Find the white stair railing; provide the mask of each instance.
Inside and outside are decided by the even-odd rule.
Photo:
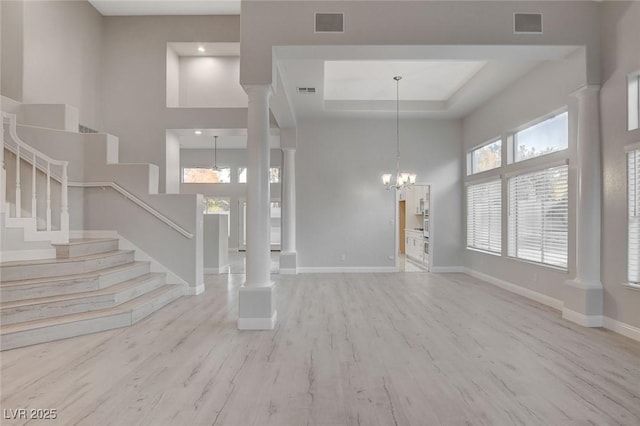
[[[31,171],[31,201],[29,221],[13,221],[25,228],[25,240],[50,240],[56,243],[68,242],[69,236],[68,187],[68,162],[53,159],[24,142],[18,137],[16,127],[17,123],[15,114],[2,112],[3,130],[0,134],[2,149],[0,155],[2,166],[0,189],[2,197],[0,211],[5,210],[9,195],[14,195],[15,205],[15,216],[11,217],[10,209],[4,212],[8,228],[12,219],[23,219],[22,192],[22,174],[23,162],[29,164]],[[52,194],[51,185],[53,179],[61,184],[60,199],[60,230],[54,230],[52,226]],[[14,194],[8,193],[11,189],[7,187],[7,179],[5,163],[5,149],[15,154],[15,185]],[[37,229],[37,214],[38,198],[44,197],[46,221],[46,229],[42,231]],[[37,179],[39,170],[45,176],[46,188],[38,193]],[[29,225],[33,228],[30,233],[32,238],[28,238],[26,230]]]

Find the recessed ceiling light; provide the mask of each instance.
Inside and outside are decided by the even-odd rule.
[[[197,135],[201,135],[202,133],[202,131],[198,130],[196,130],[195,133]]]
[[[202,46],[198,46],[197,50],[202,53],[205,52],[205,48]]]

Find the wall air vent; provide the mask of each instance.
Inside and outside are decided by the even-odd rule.
[[[297,87],[297,93],[300,94],[315,94],[316,92],[316,88],[314,87]]]
[[[315,13],[315,33],[344,33],[344,13]]]
[[[542,13],[514,13],[514,34],[542,34],[543,28]]]

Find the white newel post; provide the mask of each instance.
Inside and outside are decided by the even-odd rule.
[[[270,278],[270,196],[269,175],[270,161],[269,130],[269,98],[271,94],[271,85],[250,85],[245,87],[248,97],[247,180],[247,212],[246,281],[239,291],[239,309],[238,328],[245,330],[273,329],[276,321],[275,297],[273,285]]]
[[[601,213],[602,184],[601,179],[601,158],[599,112],[599,86],[587,86],[574,93],[578,102],[577,127],[576,199],[575,278],[565,281],[563,317],[584,326],[593,327],[602,326],[603,288],[600,275]]]
[[[281,142],[283,154],[282,206],[282,250],[280,256],[280,274],[297,274],[296,228],[296,207],[295,184],[295,148],[296,144],[295,133],[295,129],[281,130]]]

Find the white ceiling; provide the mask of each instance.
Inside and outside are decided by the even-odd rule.
[[[392,77],[397,76],[402,76],[398,89],[402,100],[446,101],[478,72],[487,63],[483,61],[438,61],[432,60],[412,61],[373,60],[369,61],[324,61],[324,100],[366,100],[383,101],[396,99],[396,82]]]
[[[396,83],[392,78],[397,75],[403,75],[400,85],[400,109],[402,117],[439,118],[462,118],[532,69],[543,61],[563,59],[576,50],[576,46],[282,46],[274,48],[274,54],[287,96],[290,101],[295,117],[344,116],[348,117],[392,115],[396,110]],[[297,94],[297,87],[316,87],[316,94]]]
[[[240,15],[240,0],[128,0],[88,0],[103,16],[120,16],[141,15],[145,16],[160,15]]]
[[[241,0],[88,0],[103,16],[154,15],[239,15],[241,10]],[[413,1],[431,1],[429,0],[410,0]],[[459,0],[443,0],[446,1],[461,1]],[[485,0],[470,0],[473,1],[487,1]],[[385,1],[383,0],[373,0],[376,1]],[[594,1],[603,1],[601,0],[591,0]]]

